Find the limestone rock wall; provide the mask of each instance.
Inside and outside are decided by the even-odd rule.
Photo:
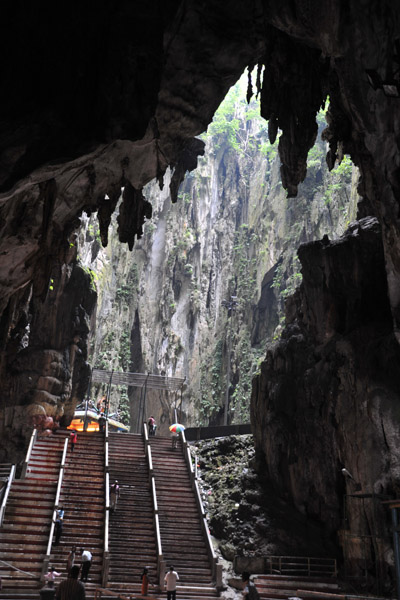
[[[87,341],[90,328],[90,319],[95,306],[97,295],[90,281],[90,277],[76,262],[76,245],[72,241],[62,254],[55,258],[35,280],[21,291],[18,300],[10,304],[1,321],[2,329],[7,331],[6,342],[1,353],[0,369],[2,381],[0,432],[3,442],[1,449],[0,460],[15,461],[21,460],[26,449],[26,443],[34,425],[42,432],[49,434],[54,428],[71,420],[77,401],[83,398],[89,381],[90,369],[88,362]]]
[[[173,418],[172,409],[178,406],[186,423],[222,423],[228,394],[228,422],[248,422],[251,379],[264,355],[266,342],[279,331],[285,298],[301,280],[297,265],[296,252],[300,241],[317,239],[325,234],[336,236],[343,231],[355,214],[357,194],[352,182],[352,164],[348,161],[330,175],[325,162],[326,144],[320,137],[310,156],[308,178],[300,185],[298,199],[287,199],[281,183],[277,150],[269,141],[265,123],[257,115],[258,108],[255,102],[245,106],[245,87],[236,86],[231,91],[204,137],[206,152],[197,169],[187,177],[179,191],[177,205],[171,203],[167,177],[162,192],[155,183],[146,187],[144,193],[152,208],[152,219],[145,224],[143,237],[130,254],[117,243],[117,223],[114,218],[110,228],[108,249],[99,253],[95,235],[98,225],[95,216],[86,227],[86,238],[81,240],[83,261],[98,273],[99,301],[93,343],[93,364],[102,368],[157,373],[186,378],[185,393],[176,395],[147,391],[145,414],[153,414],[163,430]],[[142,389],[130,389],[131,424],[136,431]],[[126,403],[126,390],[113,389],[113,409]],[[319,119],[320,134],[326,124],[322,114]],[[225,305],[236,296],[235,306],[230,309]]]
[[[400,432],[398,417],[400,378],[400,351],[393,332],[389,301],[385,288],[385,265],[379,225],[375,219],[366,218],[353,224],[341,239],[331,242],[327,239],[301,246],[299,250],[303,279],[299,290],[287,303],[287,323],[280,341],[269,348],[259,376],[253,382],[251,413],[258,456],[258,469],[283,497],[290,501],[305,515],[324,522],[327,534],[340,541],[348,572],[371,584],[378,582],[388,590],[393,580],[390,522],[390,514],[381,501],[399,494],[400,478],[398,441]],[[343,475],[342,468],[348,469],[353,479]]]

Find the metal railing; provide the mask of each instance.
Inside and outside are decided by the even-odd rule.
[[[143,423],[143,432],[145,444],[145,449],[149,471],[149,483],[151,490],[153,502],[153,507],[154,525],[156,536],[157,562],[157,576],[160,587],[162,588],[165,571],[166,563],[163,556],[162,547],[161,536],[159,522],[158,505],[155,480],[153,468],[152,456],[148,433],[147,423]]]
[[[299,576],[314,576],[337,577],[337,564],[336,559],[332,558],[314,557],[275,556],[274,556],[264,556],[265,566],[265,573],[272,574],[292,575]]]
[[[38,429],[34,428],[32,433],[31,436],[27,452],[23,466],[20,478],[23,479],[26,477],[27,470],[33,447],[37,437],[37,430]]]
[[[195,494],[196,502],[200,515],[201,524],[206,543],[207,551],[212,567],[212,571],[213,579],[216,583],[217,589],[222,588],[222,565],[218,562],[218,558],[215,553],[210,534],[206,514],[203,503],[197,476],[197,461],[195,457],[195,465],[193,468],[192,456],[186,440],[185,433],[181,432],[180,434],[182,443],[182,448],[184,456],[188,469],[193,489]]]
[[[12,483],[15,477],[16,465],[14,465],[16,464],[12,465],[10,469],[10,473],[8,477],[7,484],[2,500],[0,510],[0,527],[2,527],[6,508],[8,498]]]
[[[109,574],[110,563],[109,540],[109,531],[110,509],[110,497],[109,458],[109,425],[107,419],[105,426],[105,507],[104,530],[104,548],[103,557],[102,580],[103,587],[107,586]]]
[[[42,571],[42,578],[48,570],[50,559],[55,524],[60,498],[65,466],[67,452],[68,446],[68,437],[66,437],[64,443],[62,458],[61,460],[55,500],[53,509],[52,518],[46,554],[45,558],[43,562]]]

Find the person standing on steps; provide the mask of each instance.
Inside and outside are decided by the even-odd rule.
[[[254,583],[250,579],[250,574],[247,572],[242,572],[242,580],[244,584],[244,588],[242,594],[244,600],[260,600],[260,596]]]
[[[105,427],[106,419],[103,412],[102,414],[101,412],[99,419],[98,417],[99,431],[102,432],[103,432]]]
[[[119,499],[120,495],[120,488],[117,480],[115,480],[115,481],[110,487],[110,506],[111,512],[115,511],[117,507],[117,503]]]
[[[47,582],[48,587],[54,588],[54,582],[56,577],[60,576],[61,574],[56,571],[54,567],[49,567],[49,570],[44,577]]]
[[[87,582],[92,562],[92,554],[89,550],[84,550],[84,548],[81,548],[81,564],[82,568],[81,577],[81,581],[85,581]]]
[[[74,429],[72,432],[71,430],[70,438],[71,452],[75,451],[74,450],[75,445],[77,441],[77,433]]]
[[[148,421],[149,435],[150,436],[154,436],[155,434],[156,427],[156,423],[154,418],[155,417],[151,416]]]
[[[58,545],[59,544],[63,528],[64,511],[63,507],[60,507],[56,512],[56,517],[54,522],[55,524],[55,538],[54,545]]]
[[[176,449],[177,448],[178,440],[179,437],[177,433],[176,432],[172,432],[172,449]]]
[[[179,579],[179,574],[175,571],[173,566],[171,565],[169,570],[166,574],[164,579],[164,583],[166,588],[167,594],[167,600],[176,600],[176,584]]]
[[[56,592],[56,600],[86,600],[85,586],[78,579],[80,567],[76,565],[71,568],[71,572],[69,573],[68,578],[60,583]]]
[[[154,587],[152,583],[150,581],[148,573],[149,573],[149,569],[150,568],[146,567],[143,570],[142,576],[141,595],[142,596],[147,596],[148,594],[148,589],[149,583],[153,587]]]
[[[74,566],[75,560],[76,550],[76,546],[72,546],[71,550],[67,558],[67,571],[68,575],[70,573],[73,566]]]

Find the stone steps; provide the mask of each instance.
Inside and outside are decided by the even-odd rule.
[[[63,447],[63,440],[59,438],[42,438],[38,437],[33,448],[25,479],[14,481],[11,488],[6,510],[3,527],[0,531],[0,559],[8,564],[0,563],[0,577],[2,578],[3,590],[0,594],[0,599],[17,597],[22,594],[25,600],[30,598],[31,591],[35,589],[35,597],[38,598],[38,588],[41,587],[40,578],[48,541],[56,491],[57,482]],[[10,564],[20,570],[11,569]]]
[[[322,578],[302,576],[270,575],[259,575],[253,580],[261,597],[264,600],[285,600],[291,596],[298,596],[297,591],[300,590],[306,592],[314,592],[322,595],[326,594],[331,595],[331,600],[337,595],[340,595],[340,587],[336,579],[332,578]]]
[[[159,511],[160,530],[164,557],[168,565],[172,563],[180,578],[178,592],[179,599],[183,593],[190,597],[197,597],[200,589],[205,593],[212,597],[217,595],[216,589],[212,585],[212,571],[208,556],[206,543],[201,526],[200,516],[186,463],[184,458],[180,441],[176,450],[172,448],[171,439],[158,436],[150,438],[153,466],[155,476]]]
[[[120,496],[116,511],[110,516],[110,566],[108,588],[113,589],[123,589],[140,594],[141,575],[145,567],[149,567],[150,577],[155,582],[157,565],[155,533],[153,519],[153,502],[149,482],[149,474],[143,439],[141,435],[135,434],[122,434],[109,433],[109,460],[110,484],[117,480],[120,487]]]
[[[52,545],[52,553],[51,564],[60,572],[65,573],[66,569],[67,558],[72,546],[77,548],[75,564],[80,565],[80,547],[92,552],[92,563],[89,575],[89,584],[100,587],[102,576],[104,540],[104,525],[105,503],[104,478],[104,434],[96,432],[92,433],[78,432],[77,442],[72,453],[69,443],[59,506],[63,506],[65,512],[64,517],[63,530],[59,545]]]

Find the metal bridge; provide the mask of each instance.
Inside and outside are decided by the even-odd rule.
[[[181,391],[185,382],[185,378],[173,377],[169,377],[164,375],[124,372],[119,372],[103,370],[94,368],[92,371],[92,383],[102,383],[118,385],[124,385],[136,387],[145,387],[149,389],[157,389],[171,391]]]

